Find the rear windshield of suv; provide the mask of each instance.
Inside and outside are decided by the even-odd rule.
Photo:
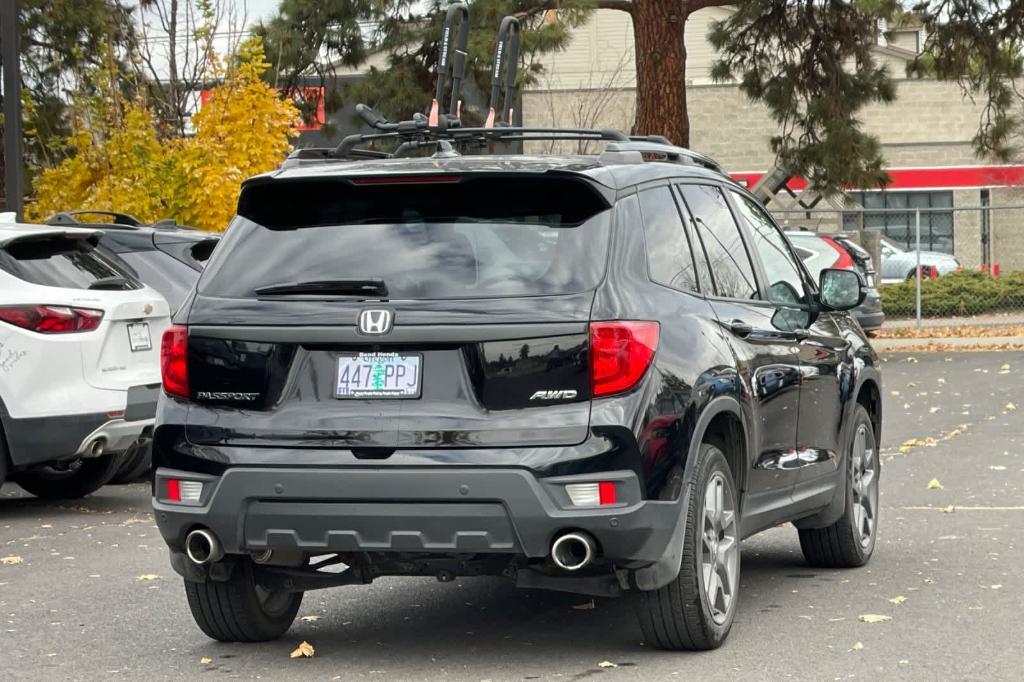
[[[38,285],[76,289],[134,289],[140,286],[130,271],[117,261],[116,257],[97,246],[97,239],[88,235],[42,235],[38,237],[23,238],[7,243],[0,251],[0,268],[24,281]]]
[[[549,183],[531,182],[529,188],[486,183],[367,187],[334,184],[335,192],[293,191],[289,204],[313,200],[316,204],[282,212],[265,187],[260,200],[271,205],[255,206],[242,198],[240,212],[207,267],[198,289],[204,297],[257,298],[257,291],[307,282],[371,281],[383,284],[382,297],[393,299],[429,299],[528,296],[575,293],[595,288],[604,274],[610,227],[610,212],[604,198],[575,181],[575,189],[549,179]]]

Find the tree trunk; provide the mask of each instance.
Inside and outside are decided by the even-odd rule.
[[[637,89],[635,135],[663,135],[675,144],[684,147],[689,147],[689,124],[686,95],[686,53],[684,41],[684,31],[687,14],[686,5],[678,0],[635,0],[632,8],[633,26],[636,49],[636,69]]]

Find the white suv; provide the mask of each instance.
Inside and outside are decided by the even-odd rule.
[[[117,455],[127,449],[153,421],[160,380],[158,343],[170,322],[167,302],[155,291],[138,282],[116,258],[97,246],[99,233],[94,230],[0,223],[0,466],[0,482],[11,479],[32,494],[43,497],[79,497],[97,490],[116,473],[121,458]]]

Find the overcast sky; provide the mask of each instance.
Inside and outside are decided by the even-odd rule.
[[[250,21],[254,23],[260,19],[268,18],[272,14],[279,4],[280,0],[241,0],[241,4],[247,9],[247,15]]]

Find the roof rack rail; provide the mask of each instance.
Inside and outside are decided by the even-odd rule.
[[[143,222],[128,214],[105,210],[74,210],[55,213],[46,219],[45,224],[50,225],[68,225],[97,224],[90,221],[79,220],[80,215],[97,215],[108,216],[112,218],[112,223],[102,223],[113,228],[135,228],[143,226]]]
[[[646,138],[631,137],[627,142],[608,144],[603,154],[616,154],[624,152],[638,152],[642,157],[644,161],[656,161],[698,166],[721,173],[725,173],[720,164],[707,156],[686,148],[675,146],[670,143],[652,140],[652,137],[662,141],[666,139],[660,136],[650,136]]]
[[[82,226],[107,230],[136,230],[147,227],[159,230],[193,230],[196,228],[185,225],[179,225],[175,218],[167,218],[158,220],[152,223],[146,223],[129,214],[105,210],[97,210],[84,209],[80,210],[59,212],[49,216],[43,223],[52,226]],[[81,220],[81,216],[107,216],[112,218],[112,222],[100,222],[93,220]]]

